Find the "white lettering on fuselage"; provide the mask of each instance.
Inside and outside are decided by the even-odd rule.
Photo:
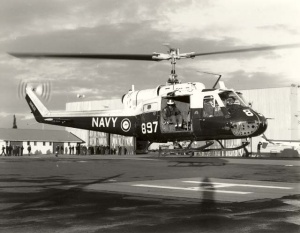
[[[30,101],[29,103],[32,108],[33,111],[36,111],[36,108],[34,104]]]
[[[92,120],[92,127],[110,127],[112,121],[112,127],[115,127],[116,122],[118,117],[100,117],[102,118],[97,117],[93,117]]]

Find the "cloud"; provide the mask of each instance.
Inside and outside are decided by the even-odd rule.
[[[286,86],[290,86],[289,80],[285,79],[282,78],[281,74],[272,74],[261,72],[246,72],[242,70],[238,70],[229,74],[226,78],[226,79],[225,83],[228,88],[233,88],[239,90],[259,89],[268,88],[281,87]]]
[[[9,113],[5,112],[0,112],[0,117],[6,117],[10,115]]]

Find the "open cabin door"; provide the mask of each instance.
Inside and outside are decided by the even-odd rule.
[[[160,126],[162,134],[163,133],[183,133],[185,132],[190,133],[191,131],[190,106],[190,97],[191,96],[187,95],[186,96],[164,97],[162,98],[161,107]]]

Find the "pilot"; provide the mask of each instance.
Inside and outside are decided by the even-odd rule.
[[[230,96],[226,99],[226,107],[229,114],[230,115],[232,116],[235,115],[237,110],[238,110],[239,106],[240,105],[236,104],[236,99],[234,97]]]
[[[229,96],[226,100],[226,105],[233,105],[235,102],[235,98],[230,96],[230,98]]]
[[[213,102],[213,98],[207,98],[209,99],[204,99],[203,110],[203,116],[206,117],[212,117],[214,112]]]
[[[182,127],[182,116],[180,111],[177,107],[174,101],[172,100],[168,100],[167,105],[163,110],[163,118],[167,124],[176,124],[177,127]]]

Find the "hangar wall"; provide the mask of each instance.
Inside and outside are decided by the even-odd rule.
[[[253,109],[261,113],[268,118],[268,126],[267,130],[265,134],[268,139],[279,140],[300,140],[300,103],[299,86],[291,84],[293,85],[286,87],[262,89],[245,90],[241,90],[245,99],[251,104]],[[252,150],[256,152],[256,147],[259,142],[265,141],[260,136],[252,139]],[[269,152],[273,150],[279,150],[278,146],[273,146],[269,144],[266,148],[261,151]]]

